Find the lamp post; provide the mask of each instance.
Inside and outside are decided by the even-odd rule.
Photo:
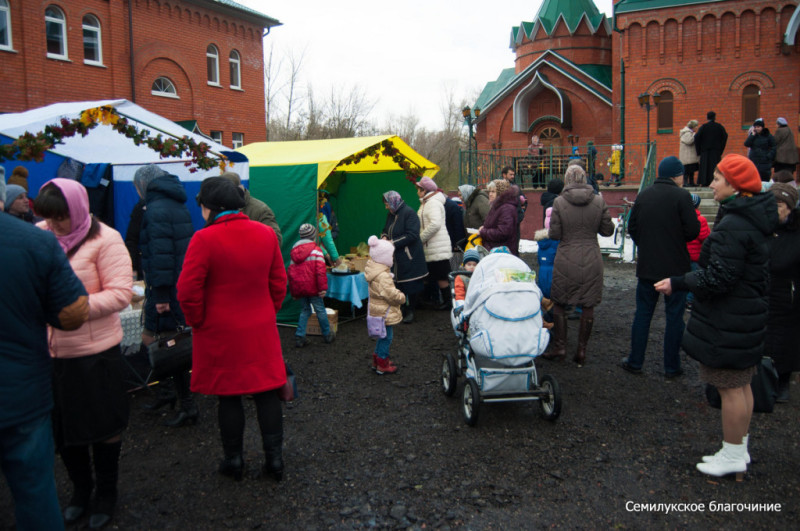
[[[475,149],[477,152],[477,141],[474,136],[474,127],[481,112],[479,107],[472,109],[468,106],[467,106],[462,109],[462,116],[464,117],[465,123],[468,127],[469,135],[469,142],[468,144],[469,148],[468,152],[469,162],[469,174],[470,180],[472,180],[474,167],[472,158],[473,142],[475,143]]]
[[[567,134],[567,139],[571,146],[572,147],[573,147],[577,144],[579,144],[579,135],[575,135],[569,134],[568,136]]]
[[[649,150],[650,142],[650,125],[649,114],[651,109],[650,94],[646,92],[638,95],[638,101],[641,107],[645,109],[647,116],[647,145]],[[660,93],[657,92],[652,95],[653,106],[657,107],[660,101]]]

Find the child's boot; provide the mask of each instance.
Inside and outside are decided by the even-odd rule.
[[[376,374],[380,375],[387,374],[392,374],[397,372],[397,367],[387,358],[382,358],[378,357],[377,362]]]

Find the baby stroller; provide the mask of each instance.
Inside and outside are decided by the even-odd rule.
[[[533,359],[545,352],[550,336],[543,327],[540,304],[542,295],[535,281],[535,276],[524,262],[515,256],[504,253],[493,253],[483,258],[472,273],[457,271],[450,274],[451,288],[458,274],[471,275],[464,302],[453,310],[453,322],[458,341],[457,357],[448,352],[444,357],[442,367],[442,388],[445,395],[454,396],[457,386],[457,378],[462,375],[466,377],[462,398],[462,411],[465,422],[471,426],[476,425],[481,402],[539,401],[542,416],[549,420],[557,420],[561,409],[561,392],[557,381],[550,375],[539,376]]]

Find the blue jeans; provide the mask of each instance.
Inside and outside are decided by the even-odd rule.
[[[5,476],[15,502],[16,527],[20,530],[64,530],[64,525],[57,494],[54,475],[54,446],[50,412],[24,424],[0,429],[0,466]]]
[[[311,314],[312,305],[319,321],[321,331],[323,336],[329,335],[331,331],[323,299],[318,296],[314,297],[305,297],[300,299],[302,306],[297,325],[296,337],[301,338],[306,335],[307,322]]]
[[[630,366],[636,369],[641,369],[644,361],[648,340],[651,321],[658,300],[659,294],[653,286],[653,282],[639,279],[636,290],[636,308],[631,335],[631,351],[627,361]],[[664,354],[664,369],[666,374],[672,374],[680,371],[680,356],[679,351],[683,333],[685,328],[683,316],[687,291],[674,291],[672,295],[665,297],[665,305],[666,323],[663,350]]]
[[[386,325],[386,336],[377,340],[375,351],[379,358],[383,359],[387,359],[389,356],[389,351],[393,338],[393,325]]]

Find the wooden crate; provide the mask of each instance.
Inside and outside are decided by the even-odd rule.
[[[316,314],[312,313],[307,323],[306,334],[311,335],[321,336],[322,334]],[[331,329],[336,334],[338,330],[338,310],[326,308],[327,314]]]
[[[352,268],[358,271],[363,272],[365,269],[366,264],[369,259],[368,257],[355,257],[355,258],[349,258]]]

